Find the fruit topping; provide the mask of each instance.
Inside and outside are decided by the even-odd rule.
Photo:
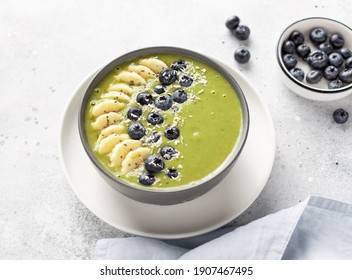
[[[152,124],[153,125],[158,125],[163,123],[164,122],[164,118],[162,116],[159,112],[152,112],[148,114],[147,119],[148,123]]]
[[[172,99],[170,95],[165,95],[161,96],[158,96],[155,100],[155,106],[159,109],[164,110],[168,110],[172,105]]]
[[[137,95],[136,100],[137,102],[142,105],[148,105],[153,103],[154,102],[153,99],[152,95],[148,92],[141,92]]]
[[[177,178],[179,174],[178,175],[178,171],[175,169],[167,169],[165,172],[167,176],[171,178],[172,179],[173,179]]]
[[[139,176],[139,179],[138,179],[141,184],[148,186],[152,185],[156,180],[155,175],[151,173],[147,172],[143,173]]]
[[[187,65],[185,61],[181,60],[177,61],[173,63],[172,62],[171,68],[177,71],[181,71],[186,69],[187,67]]]
[[[152,155],[148,157],[144,164],[145,167],[147,171],[151,173],[155,173],[159,172],[165,168],[165,164],[162,158],[162,157],[156,155]]]
[[[127,113],[128,120],[129,119],[133,121],[134,121],[138,120],[141,117],[142,113],[142,108],[138,107],[130,107]]]
[[[154,90],[155,93],[160,94],[164,93],[165,91],[165,87],[163,85],[159,84],[160,85],[156,85],[153,90]]]
[[[181,86],[190,87],[193,82],[193,78],[188,74],[184,74],[180,76],[179,82]]]
[[[140,123],[138,122],[134,122],[128,127],[127,132],[129,136],[133,139],[138,140],[142,138],[145,135],[146,131],[145,127]]]
[[[165,129],[164,134],[164,135],[167,139],[172,140],[174,140],[178,138],[180,136],[180,132],[178,128],[174,126],[169,126]]]
[[[178,89],[172,93],[172,100],[177,103],[185,103],[183,102],[187,101],[187,92],[186,94],[185,90],[181,89]]]
[[[177,76],[176,70],[175,70],[171,68],[167,68],[163,70],[162,70],[159,75],[159,81],[164,85],[169,85],[176,81],[178,77]]]
[[[171,146],[165,146],[161,148],[160,153],[160,154],[164,159],[169,160],[176,156],[178,153],[176,149]]]

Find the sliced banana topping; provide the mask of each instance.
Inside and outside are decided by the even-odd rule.
[[[143,59],[138,63],[149,68],[154,72],[158,74],[165,68],[167,68],[167,66],[163,61],[156,58],[146,58],[148,59]]]
[[[112,134],[107,137],[101,140],[101,141],[98,148],[98,153],[103,154],[105,154],[111,152],[115,145],[116,145],[129,138],[128,134]]]
[[[134,86],[138,86],[145,85],[146,83],[145,79],[141,76],[135,72],[123,71],[114,78],[118,81],[129,83],[127,84]]]
[[[92,124],[93,128],[96,130],[101,130],[109,126],[117,123],[122,119],[122,115],[118,113],[114,112],[110,112],[110,113],[103,114],[98,117]]]
[[[143,65],[137,65],[133,64],[128,67],[128,69],[129,71],[134,72],[138,74],[144,78],[146,80],[151,79],[149,78],[154,78],[156,77],[156,73],[155,73],[149,68]]]
[[[125,174],[139,167],[147,158],[150,154],[150,149],[145,147],[140,147],[128,153],[124,160],[122,161],[121,168],[121,174]]]
[[[95,118],[103,114],[111,112],[117,112],[124,108],[124,103],[120,103],[119,101],[115,100],[105,100],[95,105],[92,110],[92,117]]]
[[[101,98],[109,98],[117,100],[117,101],[126,103],[130,101],[130,97],[126,94],[121,92],[115,91],[111,91],[101,95]]]
[[[128,153],[142,146],[142,142],[138,140],[128,139],[127,139],[116,145],[113,149],[110,156],[111,165],[114,166],[121,166],[123,160],[124,160]]]
[[[108,91],[114,91],[121,92],[130,96],[133,94],[133,89],[129,86],[127,84],[121,83],[116,83],[118,84],[113,84],[109,86]]]
[[[125,127],[122,125],[111,125],[101,131],[97,140],[97,143],[100,143],[102,139],[106,138],[107,137],[112,134],[124,134],[126,131]]]

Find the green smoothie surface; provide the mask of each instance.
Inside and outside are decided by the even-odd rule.
[[[134,59],[116,67],[102,80],[91,94],[87,104],[85,115],[85,130],[89,144],[97,160],[112,174],[122,180],[142,187],[155,188],[165,188],[183,185],[198,181],[212,173],[226,160],[235,146],[242,128],[242,110],[240,101],[230,83],[219,72],[200,61],[189,57],[172,54],[155,54]],[[97,117],[92,115],[92,111],[95,106],[107,98],[101,96],[111,91],[112,86],[118,83],[124,83],[132,89],[132,93],[129,93],[130,101],[123,102],[123,108],[118,111],[122,118],[114,124],[122,125],[125,130],[122,134],[128,134],[127,129],[134,121],[127,118],[127,111],[132,107],[138,107],[142,109],[142,114],[137,121],[145,127],[146,131],[144,136],[140,139],[141,147],[149,148],[151,155],[160,155],[160,149],[166,145],[173,147],[178,153],[170,159],[163,159],[165,168],[159,172],[153,173],[156,181],[148,187],[139,182],[139,176],[147,171],[143,162],[128,173],[122,174],[120,166],[113,166],[110,159],[111,153],[98,153],[99,145],[97,141],[102,130],[92,127]],[[157,72],[155,77],[146,80],[146,85],[141,85],[116,80],[116,76],[127,69],[132,64],[138,65],[142,58],[151,58],[156,58],[164,62],[169,68],[176,61],[186,62],[187,68],[177,72],[178,79],[184,74],[190,75],[194,82],[189,86],[181,86],[177,80],[170,85],[164,86],[166,92],[158,94],[153,91],[155,86],[161,84]],[[156,108],[154,104],[145,105],[137,104],[136,97],[140,92],[149,92],[155,101],[158,96],[171,95],[177,89],[183,89],[187,94],[187,100],[183,103],[173,102],[171,108],[164,110]],[[170,140],[165,137],[164,132],[167,126],[173,126],[179,128],[180,136],[176,139]],[[147,121],[147,117],[150,112],[159,112],[164,119],[162,124],[152,125]],[[177,170],[177,177],[171,179],[167,174],[168,169]]]

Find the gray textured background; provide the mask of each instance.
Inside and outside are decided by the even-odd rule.
[[[340,106],[352,113],[351,96],[336,102],[322,103],[305,100],[291,93],[278,78],[275,57],[275,47],[281,31],[292,22],[305,17],[316,16],[328,16],[352,26],[350,1],[287,1],[215,1],[211,0],[147,1],[130,0],[126,1],[69,1],[1,0],[0,5],[0,93],[1,99],[0,122],[0,259],[92,259],[96,240],[101,238],[120,237],[128,235],[106,224],[89,211],[76,197],[65,179],[58,156],[59,128],[64,109],[75,88],[85,77],[99,66],[128,51],[143,47],[157,45],[173,45],[191,49],[211,55],[241,70],[255,86],[267,105],[274,121],[277,143],[276,159],[271,176],[264,190],[250,208],[232,224],[241,225],[263,216],[294,205],[311,194],[318,194],[352,203],[351,169],[352,119],[345,125],[334,124],[331,113]],[[251,29],[250,40],[241,43],[232,36],[224,26],[225,20],[236,13]],[[240,66],[233,59],[234,50],[241,45],[248,45],[253,55],[249,64]]]

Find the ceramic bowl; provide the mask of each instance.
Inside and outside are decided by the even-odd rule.
[[[285,66],[283,62],[283,45],[289,38],[293,31],[298,31],[302,32],[305,38],[305,42],[304,43],[309,45],[312,51],[317,50],[319,47],[310,40],[309,35],[311,30],[317,27],[322,27],[327,31],[328,35],[327,41],[330,39],[331,35],[337,33],[343,36],[345,41],[343,48],[348,48],[352,51],[352,31],[349,27],[342,23],[332,19],[319,17],[314,17],[310,18],[306,18],[295,22],[286,28],[282,33],[279,39],[276,52],[277,60],[279,67],[279,71],[285,84],[290,90],[299,95],[308,99],[319,101],[330,101],[340,99],[345,97],[352,93],[352,83],[346,84],[342,87],[337,89],[328,89],[328,82],[324,77],[316,84],[309,84],[306,80],[306,76],[311,69],[306,61],[298,57],[296,53],[294,53],[298,62],[296,67],[302,69],[306,75],[303,81],[300,81],[293,77],[289,70]],[[340,71],[344,69],[344,63],[339,69]],[[334,49],[334,52],[339,52],[339,49]]]
[[[192,200],[206,193],[218,184],[228,173],[234,165],[242,150],[245,144],[249,127],[249,112],[245,96],[235,79],[226,69],[209,57],[193,51],[174,47],[151,47],[130,52],[115,59],[100,69],[90,83],[86,90],[81,102],[79,114],[79,132],[82,144],[90,160],[96,168],[96,169],[106,182],[118,191],[132,199],[140,202],[161,205],[169,205],[176,204]],[[88,143],[84,126],[86,105],[90,95],[100,82],[112,69],[125,62],[141,56],[150,55],[157,55],[164,53],[168,53],[177,54],[190,57],[201,61],[217,70],[230,82],[238,96],[242,107],[242,128],[237,143],[223,164],[208,176],[196,182],[175,187],[163,188],[151,188],[133,185],[119,179],[103,167],[95,157]]]

